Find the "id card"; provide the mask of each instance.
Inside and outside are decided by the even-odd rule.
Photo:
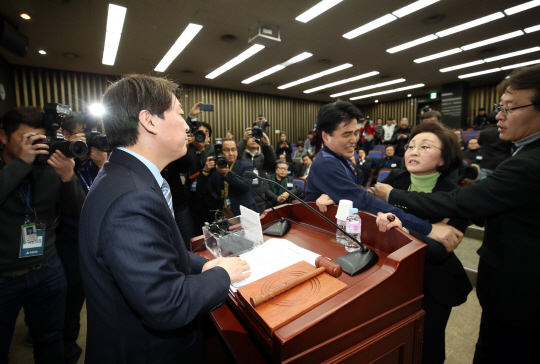
[[[287,184],[287,188],[293,188],[293,183],[288,182]]]
[[[192,184],[190,190],[191,192],[195,192],[196,191],[197,183],[197,179],[195,179]]]
[[[225,196],[225,201],[226,207],[227,209],[231,209],[231,202],[228,196],[226,198]]]
[[[25,224],[21,226],[22,235],[21,233],[21,245],[19,258],[23,258],[35,256],[43,255],[45,235],[45,230],[36,228],[35,224]]]

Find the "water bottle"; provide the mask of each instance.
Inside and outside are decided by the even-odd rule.
[[[346,232],[356,239],[356,240],[360,242],[361,230],[361,220],[358,214],[358,208],[350,208],[349,211],[349,215],[346,220]],[[359,244],[352,240],[347,237],[347,240],[344,245],[345,249],[349,252],[353,252],[359,250],[360,248]]]
[[[344,233],[338,229],[336,231],[336,242],[340,245],[344,247],[345,247],[349,239],[345,233]],[[338,218],[336,223],[342,230],[346,231],[346,220],[342,220]]]

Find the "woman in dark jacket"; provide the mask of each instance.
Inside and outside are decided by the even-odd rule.
[[[286,157],[287,162],[292,162],[292,159],[291,154],[293,153],[291,143],[287,140],[287,136],[285,132],[280,133],[280,139],[276,147],[276,155],[277,159],[279,159],[279,155],[284,154]]]
[[[432,364],[445,363],[445,330],[452,308],[465,302],[472,288],[465,271],[460,261],[454,253],[448,253],[443,245],[414,231],[410,231],[411,235],[426,243],[423,291],[424,296],[422,306],[426,313],[424,325],[424,337],[422,355],[422,364]],[[405,149],[404,164],[407,170],[394,169],[383,182],[397,189],[427,193],[453,190],[459,187],[447,181],[445,177],[462,164],[462,151],[453,132],[442,128],[439,124],[431,123],[422,123],[412,131],[409,142]],[[464,232],[468,225],[468,221],[460,218],[453,218],[447,223]],[[431,221],[431,223],[439,222],[438,218]]]

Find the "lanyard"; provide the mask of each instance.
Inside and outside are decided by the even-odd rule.
[[[86,186],[88,191],[89,191],[91,186],[92,186],[93,181],[89,168],[87,168],[88,179],[88,183],[87,181],[83,176],[79,170],[77,170],[78,175],[79,173],[80,178],[84,183]]]
[[[26,202],[25,209],[27,218],[28,220],[29,216],[33,213],[33,210],[30,204],[31,187],[30,183],[28,186],[28,190],[27,194],[25,194],[23,189],[22,186],[20,186],[21,198],[23,201],[23,205],[25,201]]]

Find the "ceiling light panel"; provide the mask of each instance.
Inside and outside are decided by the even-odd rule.
[[[426,36],[403,44],[386,50],[389,53],[395,53],[415,46],[421,44],[428,42],[439,38],[436,35],[432,34],[427,36]]]
[[[440,0],[419,0],[392,13],[394,15],[400,18],[426,7],[439,1]]]
[[[482,64],[486,63],[485,62],[484,60],[478,60],[476,61],[470,62],[454,66],[441,69],[440,68],[440,72],[447,72],[460,69],[477,65]]]
[[[462,79],[465,78],[473,77],[490,73],[501,71],[501,68],[495,68],[491,69],[467,74],[458,76],[458,78]]]
[[[304,52],[296,56],[281,64],[282,65],[286,67],[295,63],[297,63],[306,59],[314,55],[308,52]]]
[[[209,79],[213,79],[241,63],[265,48],[266,47],[258,44],[254,44],[254,45],[239,55],[223,65],[209,74],[204,76]]]
[[[350,100],[355,100],[376,96],[403,91],[423,87],[426,85],[422,83],[418,84],[403,87],[395,89],[378,92],[365,95],[358,96],[350,98]]]
[[[540,63],[540,59],[536,60],[520,63],[508,66],[501,67],[502,70],[508,70],[516,68],[521,67],[532,65]]]
[[[503,11],[508,15],[512,15],[535,7],[540,6],[540,0],[534,0],[522,4],[517,6],[512,7],[505,10]]]
[[[182,33],[160,62],[158,64],[153,71],[164,72],[169,66],[178,56],[184,49],[193,39],[199,32],[202,28],[202,26],[196,24],[190,23]]]
[[[114,65],[117,52],[120,41],[127,8],[111,4],[109,4],[105,40],[102,63],[108,65]]]
[[[270,68],[251,77],[242,81],[242,83],[247,84],[251,83],[257,80],[279,71],[292,64],[299,62],[308,58],[312,56],[312,53],[305,52],[301,54],[292,58],[287,61],[275,66]]]
[[[538,51],[540,51],[540,47],[537,46],[519,51],[514,52],[501,55],[484,59],[485,62],[491,62],[499,60],[513,57]]]
[[[344,37],[348,39],[352,39],[370,31],[377,28],[389,23],[397,19],[397,17],[391,14],[388,14],[384,16],[364,25],[353,30],[347,33],[343,34],[343,38]]]
[[[351,90],[338,93],[329,96],[333,98],[353,93],[364,91],[370,89],[382,87],[387,86],[393,84],[404,82],[407,80],[402,78],[401,78],[399,79],[398,79],[381,83],[363,87]]]
[[[342,70],[345,69],[352,67],[352,64],[348,63],[341,65],[330,69],[325,71],[320,72],[310,76],[305,77],[296,81],[283,85],[278,87],[278,89],[286,89],[297,85],[303,83],[334,73]]]
[[[435,59],[444,57],[450,55],[462,52],[462,49],[458,48],[453,49],[438,53],[428,56],[417,59],[414,60],[415,63],[421,63]]]
[[[465,51],[476,48],[482,47],[482,46],[502,41],[526,34],[523,31],[519,30],[514,32],[509,33],[499,36],[491,38],[478,42],[477,42],[461,47],[461,49]]]
[[[379,74],[379,72],[377,71],[373,71],[368,73],[342,80],[331,83],[317,87],[310,89],[304,91],[304,93],[310,93],[324,89],[351,82],[361,79],[373,76]]]
[[[540,25],[536,25],[538,26],[535,26],[524,29],[525,33],[530,33],[535,32],[540,30]]]
[[[436,33],[437,37],[444,37],[453,34],[487,23],[504,17],[504,14],[502,12],[498,12],[472,21],[471,21]]]
[[[301,22],[306,23],[321,14],[343,1],[344,0],[323,0],[294,19]]]

